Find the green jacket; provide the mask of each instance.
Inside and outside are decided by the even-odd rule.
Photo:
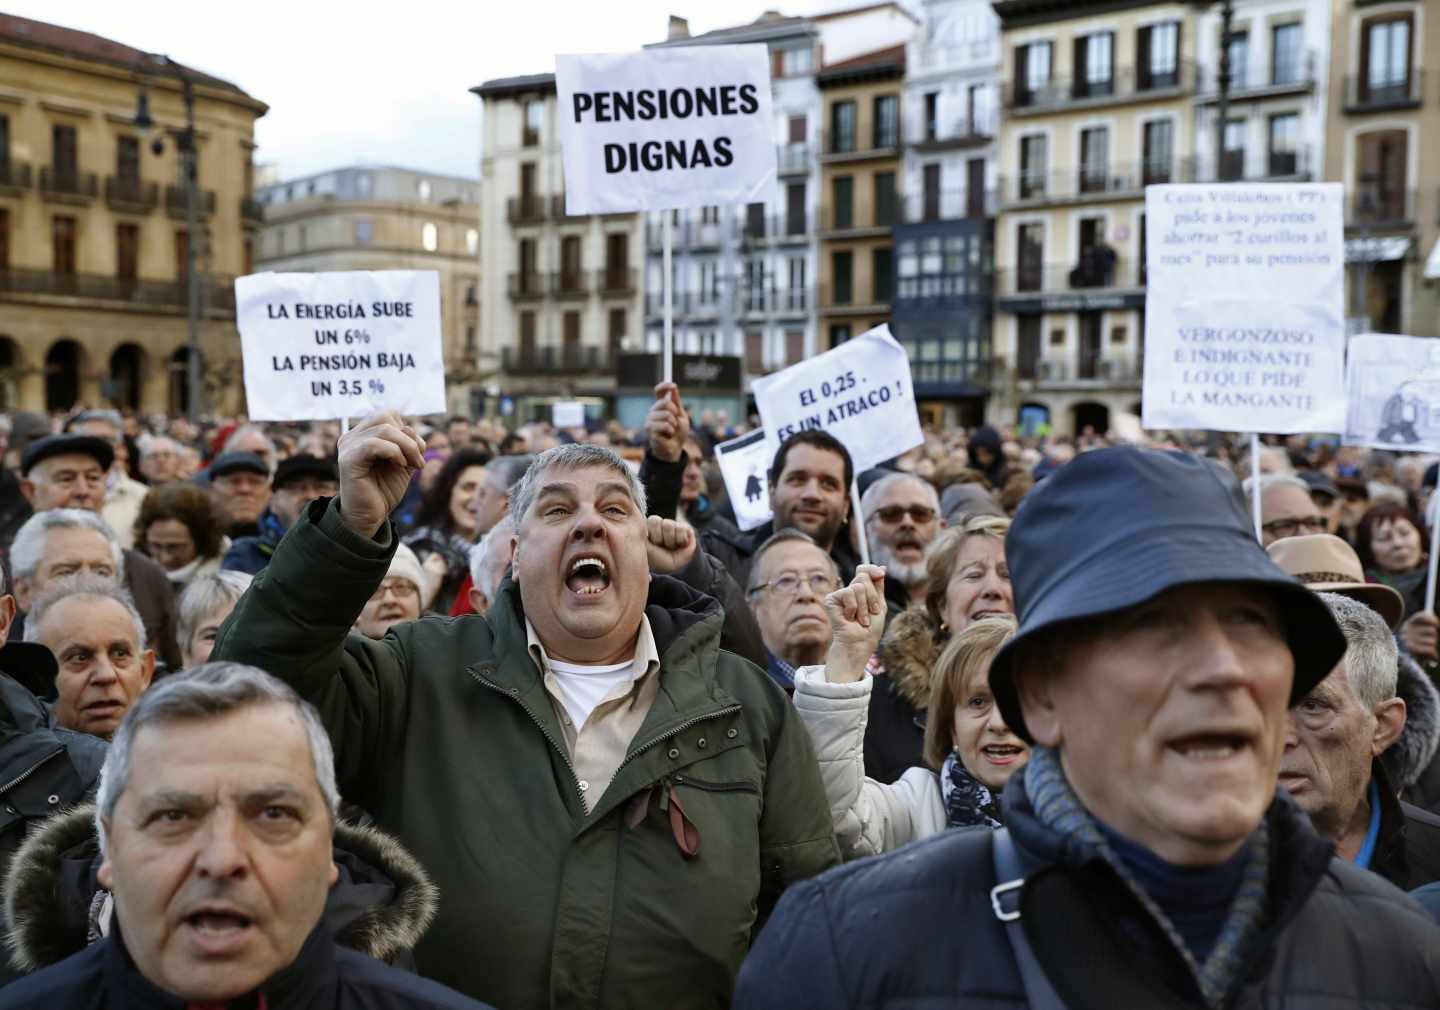
[[[397,539],[390,526],[369,542],[343,525],[336,506],[321,499],[295,523],[220,631],[211,657],[259,665],[289,683],[318,707],[334,744],[340,790],[415,854],[441,888],[440,913],[415,952],[420,973],[502,1008],[724,1007],[753,935],[786,886],[839,862],[816,755],[788,700],[763,671],[718,647],[723,614],[716,603],[669,578],[655,577],[646,610],[661,658],[659,695],[609,788],[587,816],[549,696],[527,647],[518,588],[506,581],[488,617],[426,617],[375,641],[348,632],[353,620],[384,577]],[[686,818],[698,833],[698,853],[685,856]]]

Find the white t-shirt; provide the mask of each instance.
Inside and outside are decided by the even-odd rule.
[[[614,665],[583,665],[561,662],[553,659],[548,660],[549,671],[554,675],[556,691],[578,733],[594,710],[616,687],[633,679],[635,663],[633,659]]]

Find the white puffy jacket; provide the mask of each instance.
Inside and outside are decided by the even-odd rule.
[[[793,703],[811,737],[816,751],[837,837],[845,860],[887,852],[945,830],[947,822],[938,775],[925,767],[910,768],[893,784],[884,784],[865,777],[863,747],[873,680],[867,673],[858,683],[833,684],[826,681],[823,666],[803,666],[795,673]]]

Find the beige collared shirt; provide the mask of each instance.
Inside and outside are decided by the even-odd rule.
[[[623,761],[631,743],[644,721],[658,693],[660,659],[648,618],[643,615],[637,637],[631,675],[607,694],[590,714],[581,728],[575,726],[559,696],[559,690],[550,661],[531,623],[526,619],[527,646],[531,655],[542,673],[545,686],[562,729],[587,812],[594,809]]]

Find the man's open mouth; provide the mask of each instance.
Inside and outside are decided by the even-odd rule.
[[[1192,761],[1222,761],[1234,756],[1249,745],[1249,738],[1239,734],[1214,733],[1216,734],[1198,734],[1173,741],[1169,744],[1170,748],[1182,757]]]
[[[184,923],[204,936],[219,938],[227,937],[248,929],[253,923],[252,919],[238,912],[226,910],[202,909],[184,917]]]
[[[568,589],[580,596],[594,596],[603,593],[610,585],[611,579],[608,567],[602,558],[592,556],[585,556],[574,559],[564,583]]]

